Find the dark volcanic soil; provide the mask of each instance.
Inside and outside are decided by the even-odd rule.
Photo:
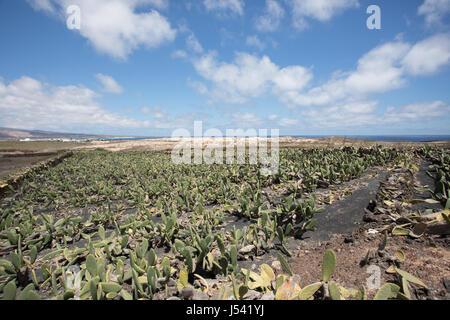
[[[383,206],[383,199],[379,194],[382,185],[395,191],[398,186],[399,199],[431,199],[431,192],[411,190],[402,185],[394,186],[399,176],[411,178],[411,183],[417,188],[434,188],[434,180],[426,174],[428,163],[419,163],[419,172],[412,175],[406,169],[389,171],[383,169],[367,173],[361,178],[348,183],[341,188],[352,187],[352,194],[327,206],[324,212],[316,215],[318,229],[314,232],[305,233],[303,239],[291,239],[287,245],[293,256],[288,259],[297,282],[302,287],[321,280],[323,254],[330,248],[337,254],[337,268],[331,279],[348,289],[358,289],[362,284],[368,289],[367,280],[371,275],[368,271],[369,265],[377,265],[381,271],[381,284],[396,280],[395,275],[386,272],[389,266],[393,265],[394,253],[399,250],[404,252],[406,261],[397,266],[422,280],[427,286],[429,290],[415,290],[417,299],[450,299],[450,294],[443,281],[450,279],[450,240],[447,236],[425,235],[417,240],[406,236],[389,236],[385,250],[379,251],[379,247],[384,239],[384,230],[393,222],[384,215],[372,215],[372,220],[366,220],[365,215],[372,213],[367,209],[371,201],[379,206]],[[270,265],[277,260],[277,250],[272,250],[265,255],[240,263],[241,267],[257,270],[261,264],[265,263]],[[438,213],[444,208],[439,204],[420,203],[412,205],[408,208],[409,212],[423,212],[428,209]],[[373,251],[374,257],[367,265],[364,261],[369,250]],[[368,297],[372,298],[377,290],[368,290]]]
[[[420,279],[428,286],[429,290],[416,291],[416,297],[420,299],[450,299],[449,288],[445,288],[444,281],[450,279],[450,253],[449,249],[450,241],[447,236],[431,235],[425,235],[418,239],[414,239],[408,236],[389,236],[385,250],[379,252],[379,246],[384,240],[383,230],[392,222],[380,216],[374,215],[376,221],[366,223],[361,220],[368,210],[364,210],[364,195],[370,195],[374,201],[375,197],[373,192],[376,181],[372,181],[367,187],[359,190],[350,197],[335,205],[336,211],[330,205],[325,212],[325,217],[318,218],[328,222],[324,224],[317,224],[323,228],[317,231],[317,236],[312,235],[308,241],[300,243],[294,257],[289,260],[294,273],[300,274],[300,285],[306,285],[320,279],[323,255],[328,248],[334,250],[337,256],[337,267],[333,277],[335,281],[348,288],[357,288],[365,283],[371,274],[367,272],[368,265],[380,266],[382,283],[395,280],[395,276],[386,272],[389,266],[393,264],[391,259],[396,251],[400,250],[404,252],[406,258],[405,262],[401,263],[400,268],[414,275]],[[423,163],[418,166],[420,171],[415,174],[412,180],[415,186],[421,188],[434,188],[434,181],[426,173],[428,163]],[[439,204],[420,203],[411,206],[410,212],[423,212],[427,209],[437,213],[444,208]],[[427,191],[415,191],[410,195],[410,199],[429,199],[432,195]],[[360,227],[351,232],[339,232],[350,228],[353,220],[359,216]],[[328,215],[333,211],[341,215],[347,215],[351,217],[346,227],[344,220]],[[367,265],[364,261],[369,250],[374,251],[375,258]],[[395,177],[404,172],[391,172],[389,180],[394,180],[390,177]],[[368,291],[369,298],[375,294],[376,290]],[[351,199],[358,199],[353,205]],[[335,234],[330,239],[329,234]],[[386,181],[386,174],[382,177]],[[380,205],[379,199],[376,205]]]
[[[35,155],[13,156],[15,157],[7,156],[0,156],[0,178],[6,177],[9,174],[21,168],[28,167],[37,163],[43,160],[50,158],[52,155],[45,154],[47,155]]]
[[[351,232],[358,226],[364,213],[364,209],[369,206],[370,201],[374,199],[378,190],[380,182],[385,180],[388,174],[387,171],[380,170],[372,175],[366,175],[357,181],[361,187],[356,190],[349,196],[326,207],[325,211],[321,213],[317,213],[315,217],[318,227],[316,231],[309,231],[302,236],[305,240],[317,242],[320,241],[327,241],[331,239],[332,235],[337,234],[343,234]]]

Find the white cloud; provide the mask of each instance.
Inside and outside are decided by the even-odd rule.
[[[425,15],[425,20],[428,26],[437,25],[442,24],[442,19],[450,13],[450,0],[425,0],[423,4],[419,7],[418,12],[419,15]]]
[[[122,129],[171,129],[183,127],[190,127],[198,115],[191,113],[182,114],[176,117],[169,116],[167,112],[159,107],[143,107],[140,111],[145,114],[150,114],[153,120],[138,120],[108,111],[99,102],[100,95],[90,89],[83,86],[55,86],[24,76],[6,84],[0,77],[0,126],[16,128],[67,131],[82,129],[93,133],[101,129],[113,130]]]
[[[290,108],[302,107],[299,111],[303,118],[326,127],[357,126],[399,122],[406,122],[412,119],[419,121],[423,114],[428,113],[421,118],[445,116],[448,111],[448,104],[440,101],[421,103],[390,109],[380,115],[380,107],[378,101],[371,100],[373,95],[391,91],[406,86],[410,76],[421,76],[440,71],[450,64],[450,37],[446,34],[437,34],[415,44],[404,42],[401,38],[375,47],[359,59],[356,68],[345,72],[336,71],[325,84],[310,88],[313,77],[312,69],[297,65],[280,67],[270,60],[268,56],[261,57],[247,53],[237,53],[232,62],[219,62],[216,53],[211,52],[193,61],[195,69],[205,82],[196,82],[192,86],[215,102],[244,103],[253,98],[260,98],[270,93]],[[281,118],[277,123],[284,127],[293,127],[298,124],[297,119]],[[273,114],[264,121],[273,121],[279,119]],[[242,119],[251,119],[249,114],[240,114]]]
[[[203,95],[207,95],[209,92],[208,88],[202,83],[198,81],[195,81],[188,79],[188,85],[194,89],[199,93]]]
[[[274,88],[276,91],[281,93],[289,91],[302,90],[312,80],[313,76],[310,70],[305,68],[301,66],[290,66],[279,70],[274,76],[273,80],[274,84]]]
[[[209,53],[194,61],[194,66],[200,76],[207,80],[212,82],[212,89],[207,91],[213,100],[234,103],[244,103],[250,98],[255,98],[260,97],[270,90],[280,94],[295,87],[300,90],[307,84],[312,77],[309,70],[300,66],[293,66],[285,68],[280,68],[275,64],[266,56],[260,57],[246,53],[237,53],[233,63],[223,63],[216,61],[215,53]]]
[[[174,58],[185,58],[187,57],[187,53],[183,50],[177,50],[173,52],[171,56]]]
[[[237,127],[246,128],[255,128],[260,126],[264,123],[264,119],[257,115],[253,113],[243,112],[237,112],[233,114],[232,115],[233,124],[237,126]]]
[[[244,13],[244,1],[242,0],[204,0],[203,3],[205,7],[208,11],[231,11],[231,12],[239,15],[243,15]]]
[[[291,5],[293,9],[293,23],[296,28],[300,30],[305,29],[308,25],[308,18],[314,19],[323,22],[330,20],[334,16],[350,8],[359,7],[359,0],[290,0]]]
[[[145,3],[152,5],[157,8],[163,10],[168,8],[169,6],[169,0],[145,0]]]
[[[87,39],[94,47],[98,51],[119,59],[124,59],[135,50],[141,47],[150,48],[156,48],[167,42],[173,41],[176,35],[176,31],[171,26],[169,21],[157,11],[152,9],[144,12],[141,10],[137,13],[137,9],[144,6],[151,6],[159,9],[167,7],[167,1],[161,0],[98,0],[94,1],[90,0],[41,0],[37,2],[30,2],[35,9],[43,10],[58,16],[64,21],[66,9],[69,5],[78,5],[81,10],[81,25],[80,34]]]
[[[405,55],[409,49],[409,45],[401,42],[394,42],[385,44],[372,50],[360,59],[356,70],[344,73],[340,72],[336,72],[328,82],[320,86],[312,88],[306,92],[301,92],[299,89],[286,91],[284,95],[280,95],[280,99],[289,106],[313,106],[311,105],[324,106],[346,98],[359,99],[373,93],[379,93],[399,88],[405,84],[405,79],[402,77],[403,73],[401,66],[399,65],[400,61]]]
[[[450,113],[450,105],[442,101],[432,101],[434,102],[417,103],[408,105],[398,108],[393,107],[389,107],[383,117],[383,122],[389,122],[416,121],[421,121],[434,118],[446,116],[447,118]]]
[[[103,86],[102,91],[110,93],[119,94],[123,92],[124,91],[122,87],[117,83],[115,79],[110,76],[99,73],[94,76],[101,82]]]
[[[408,72],[414,75],[430,74],[438,71],[441,67],[450,64],[450,34],[438,34],[422,41],[413,46],[402,62]]]
[[[283,118],[277,123],[282,127],[290,127],[297,126],[300,122],[301,121],[297,119],[287,118]]]
[[[33,129],[59,129],[69,126],[96,126],[130,128],[137,128],[149,125],[148,123],[124,117],[104,109],[96,99],[100,96],[93,91],[83,86],[54,86],[43,83],[35,79],[24,76],[5,85],[1,80],[0,83],[0,112],[2,115],[0,122],[2,126]]]
[[[258,36],[254,35],[255,36],[249,36],[246,38],[246,42],[247,46],[254,47],[261,51],[265,49],[266,45],[260,40]]]
[[[256,19],[255,24],[256,29],[263,32],[272,32],[278,29],[281,21],[284,16],[284,10],[278,2],[274,0],[266,0],[266,5],[264,14]]]
[[[260,98],[270,94],[277,98],[288,107],[297,110],[302,119],[307,119],[309,127],[325,127],[330,128],[392,124],[446,116],[450,105],[441,101],[411,104],[403,107],[389,108],[386,112],[382,112],[378,101],[372,99],[373,95],[391,91],[406,86],[411,76],[421,76],[440,71],[450,64],[450,37],[446,34],[437,34],[414,44],[403,41],[401,37],[373,48],[359,59],[355,69],[343,72],[339,70],[333,73],[329,80],[323,84],[313,87],[309,86],[313,79],[312,68],[296,65],[281,67],[277,65],[266,55],[262,56],[246,53],[237,53],[231,62],[223,62],[217,59],[217,53],[210,52],[192,61],[197,72],[205,82],[190,81],[190,85],[202,94],[208,96],[211,102],[220,102],[242,104],[253,98]],[[295,128],[302,124],[299,119],[281,118],[275,114],[271,115],[264,119],[255,114],[238,112],[234,114],[235,123],[242,127],[246,121],[250,127],[266,124],[270,121],[275,121],[280,126],[287,128]]]
[[[54,7],[53,0],[26,0],[34,9],[38,10],[42,10],[53,13],[56,11]]]
[[[141,113],[146,114],[148,114],[152,116],[152,118],[162,120],[167,120],[169,117],[166,111],[162,109],[158,106],[154,107],[149,107],[145,106],[140,109]]]
[[[301,112],[303,118],[308,119],[308,123],[311,127],[324,128],[354,127],[367,126],[381,126],[396,125],[402,123],[406,123],[410,125],[414,122],[423,122],[423,121],[437,118],[448,117],[450,110],[450,104],[440,101],[435,101],[411,104],[398,107],[388,107],[384,113],[377,112],[378,106],[378,102],[374,101],[362,101],[358,102],[353,102],[318,108],[309,108]]]
[[[450,64],[450,39],[448,34],[439,34],[426,39],[414,45],[400,41],[389,42],[372,49],[359,60],[356,70],[343,73],[338,71],[328,82],[320,86],[314,87],[305,92],[298,90],[285,90],[284,95],[280,95],[280,99],[289,106],[325,106],[338,102],[364,99],[373,94],[388,92],[407,85],[408,75],[425,75],[439,71],[444,67]]]
[[[371,93],[376,93],[388,91],[400,87],[404,85],[404,80],[402,77],[402,70],[399,63],[410,48],[409,44],[401,42],[390,42],[375,48],[361,58],[358,62],[358,66],[356,71],[351,73],[345,80],[345,85],[350,92],[353,91],[363,95]]]
[[[202,46],[199,42],[194,33],[190,33],[187,38],[186,41],[187,48],[192,51],[196,53],[201,53],[204,51]]]

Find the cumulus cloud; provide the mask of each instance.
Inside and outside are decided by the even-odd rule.
[[[280,125],[282,127],[291,127],[296,126],[301,123],[299,119],[289,118],[283,118],[278,121],[278,125]]]
[[[96,126],[130,128],[136,128],[148,126],[148,123],[120,116],[120,115],[105,110],[97,100],[100,96],[93,91],[83,86],[55,86],[41,82],[35,79],[25,76],[6,84],[0,80],[0,112],[2,115],[0,122],[2,126],[35,129],[61,129],[67,126]]]
[[[203,3],[205,7],[208,11],[214,11],[225,12],[230,11],[235,14],[242,15],[244,14],[244,1],[242,0],[204,0]]]
[[[187,58],[188,55],[187,54],[184,50],[177,50],[173,52],[171,56],[174,58]]]
[[[246,42],[247,46],[254,47],[261,51],[265,49],[266,45],[260,40],[258,36],[254,35],[255,36],[249,36],[246,38]]]
[[[401,41],[389,42],[372,49],[359,60],[356,70],[341,73],[337,72],[328,82],[320,86],[314,87],[305,92],[297,90],[291,90],[280,97],[282,101],[291,106],[324,106],[341,101],[358,100],[364,99],[373,94],[387,92],[407,85],[408,75],[420,76],[437,72],[450,63],[450,39],[448,34],[438,34],[412,45]]]
[[[273,0],[266,0],[266,4],[264,14],[258,17],[255,22],[255,26],[257,30],[264,32],[272,32],[278,29],[281,21],[285,13],[282,7],[277,1]]]
[[[194,61],[194,66],[199,75],[212,83],[212,88],[206,91],[213,100],[234,103],[244,103],[250,98],[255,98],[260,97],[270,90],[280,94],[293,88],[302,89],[309,81],[312,77],[310,70],[300,66],[281,68],[275,64],[266,56],[260,57],[246,53],[237,53],[233,63],[218,62],[214,53],[209,53]]]
[[[393,122],[393,123],[405,121],[421,121],[434,118],[443,117],[448,117],[450,110],[450,105],[442,101],[434,101],[432,102],[416,103],[403,106],[398,108],[392,107],[388,107],[383,117],[383,122]]]
[[[362,100],[373,94],[386,92],[405,86],[407,82],[407,75],[422,75],[437,71],[448,63],[450,51],[445,44],[444,35],[435,38],[427,39],[414,45],[400,41],[388,42],[373,49],[359,59],[356,70],[344,72],[336,72],[329,81],[322,85],[306,90],[314,77],[310,68],[298,65],[289,66],[282,68],[272,62],[268,56],[259,57],[248,53],[237,53],[235,59],[230,63],[217,61],[216,54],[211,52],[194,61],[194,66],[199,75],[212,84],[206,91],[204,83],[202,92],[209,94],[213,100],[234,103],[244,103],[250,98],[257,98],[269,93],[273,94],[289,107],[304,106],[323,106],[345,100]]]
[[[110,93],[119,94],[123,92],[123,88],[119,85],[113,77],[99,73],[94,76],[100,81],[100,82],[103,86],[102,91]]]
[[[425,20],[428,26],[438,25],[442,24],[442,20],[450,13],[450,0],[425,0],[423,4],[418,8],[418,14],[425,16]]]
[[[237,112],[232,114],[232,116],[233,124],[237,126],[237,127],[246,128],[255,128],[261,126],[265,121],[263,118],[253,113],[245,112]]]
[[[172,29],[169,21],[157,11],[153,9],[144,12],[141,9],[148,6],[159,9],[167,8],[168,2],[164,0],[98,0],[94,1],[90,0],[44,0],[34,1],[28,0],[36,10],[43,10],[58,17],[65,21],[66,8],[72,5],[76,5],[80,7],[81,11],[81,28],[78,32],[89,41],[98,52],[105,53],[115,58],[121,59],[125,59],[135,50],[141,47],[150,48],[156,48],[167,42],[173,41],[176,35],[176,30]]]
[[[239,52],[231,62],[218,61],[216,52],[210,52],[192,61],[197,72],[203,78],[203,82],[193,81],[191,85],[214,102],[223,102],[241,104],[253,98],[260,98],[270,94],[311,122],[327,127],[359,126],[425,119],[430,116],[434,118],[448,114],[448,104],[441,101],[434,101],[390,108],[383,114],[378,101],[373,100],[372,96],[405,87],[412,76],[424,76],[441,71],[450,64],[450,37],[447,33],[435,35],[413,44],[398,39],[379,45],[365,54],[358,60],[356,68],[352,70],[334,72],[328,81],[318,86],[312,86],[313,75],[312,68],[296,65],[281,67],[276,64],[266,55],[262,56]],[[294,127],[299,124],[298,119],[279,118],[273,115],[264,121],[277,121],[278,125],[285,127]],[[262,120],[253,114],[239,114],[242,119],[253,119]]]
[[[94,133],[100,129],[106,130],[129,129],[171,129],[183,127],[191,127],[193,122],[199,116],[193,113],[187,113],[172,117],[161,107],[143,107],[140,111],[144,114],[151,115],[151,120],[137,120],[106,110],[98,100],[101,96],[90,89],[80,85],[57,86],[42,82],[31,77],[24,76],[6,84],[0,77],[0,126],[16,128],[67,131],[83,129]]]
[[[188,49],[196,53],[202,53],[204,50],[202,46],[198,40],[194,33],[191,32],[187,37],[186,40],[186,44]]]
[[[348,9],[352,8],[359,7],[359,0],[289,0],[292,7],[293,17],[293,24],[297,29],[302,30],[308,27],[308,19],[314,19],[323,22],[330,20],[334,16]]]
[[[390,106],[383,112],[376,112],[378,107],[378,102],[374,101],[362,101],[360,102],[353,102],[348,104],[329,106],[321,108],[309,108],[301,112],[302,116],[308,119],[308,123],[320,128],[355,127],[377,125],[375,126],[386,125],[394,125],[402,123],[420,122],[435,118],[448,117],[450,110],[450,105],[442,101],[433,101],[429,102],[415,103],[397,107]]]
[[[437,71],[443,66],[450,64],[450,34],[446,34],[439,34],[426,39],[413,46],[406,56],[403,61],[406,71],[414,75],[419,75],[435,73]]]
[[[140,111],[145,114],[151,115],[153,119],[167,120],[169,117],[166,111],[162,109],[158,106],[154,107],[149,107],[145,106],[141,108]]]

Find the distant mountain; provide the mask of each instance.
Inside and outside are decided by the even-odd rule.
[[[38,140],[46,140],[50,139],[55,140],[61,139],[68,140],[66,139],[76,140],[99,139],[112,137],[110,136],[93,135],[70,133],[63,133],[47,131],[37,130],[28,130],[9,128],[4,128],[0,127],[0,140],[19,140],[23,139]]]

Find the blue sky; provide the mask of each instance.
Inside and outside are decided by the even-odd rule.
[[[277,128],[282,135],[333,135],[450,134],[450,18],[450,0],[261,0],[255,1],[233,0],[199,0],[185,1],[163,0],[0,0],[0,126],[17,128],[118,135],[170,135],[177,127],[192,130],[194,121],[204,121],[204,128],[256,128]],[[369,30],[366,25],[368,6],[376,4],[381,10],[381,30]],[[68,29],[66,8],[75,4],[80,10],[80,29]]]

